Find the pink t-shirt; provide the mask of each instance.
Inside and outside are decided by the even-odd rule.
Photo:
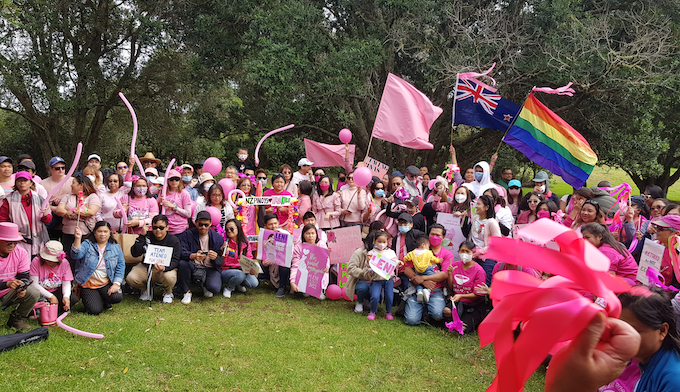
[[[15,279],[17,274],[30,271],[30,261],[28,253],[21,247],[15,246],[14,250],[5,258],[0,257],[0,281],[7,282]],[[0,291],[0,298],[11,290],[8,288]]]
[[[638,269],[638,265],[632,255],[629,252],[626,257],[622,255],[615,249],[607,244],[603,244],[598,248],[603,254],[609,258],[610,262],[609,270],[614,272],[619,276],[629,281],[629,283],[635,284]]]
[[[141,220],[151,225],[153,217],[159,214],[158,204],[154,198],[138,197],[130,198],[129,195],[125,195],[121,201],[124,204],[128,203],[128,211],[127,216],[128,222],[134,219]],[[134,234],[140,234],[142,230],[143,223],[134,228]]]
[[[279,222],[282,227],[288,219],[288,214],[289,213],[280,211],[279,207],[273,207],[273,209],[276,213],[279,219]],[[279,193],[275,192],[275,190],[273,189],[269,189],[263,192],[263,196],[281,196],[285,195],[287,196],[291,196],[293,195],[289,192],[284,190]],[[269,207],[271,206],[267,206],[265,207]]]
[[[177,205],[178,207],[186,212],[185,216],[168,208],[165,209],[165,214],[168,218],[169,224],[169,232],[172,234],[178,234],[186,230],[188,222],[187,219],[191,213],[191,198],[189,194],[186,190],[182,190],[180,193],[167,191],[166,200]]]
[[[77,224],[79,226],[83,236],[87,235],[95,225],[97,221],[96,215],[83,220],[79,221],[72,219],[67,218],[63,219],[63,233],[73,235]],[[66,211],[71,211],[76,208],[78,196],[73,194],[69,194],[62,199],[60,204],[65,204]],[[99,197],[96,193],[93,193],[84,198],[84,206],[88,207],[95,206],[101,208],[101,201]],[[85,212],[85,208],[82,208],[80,213]]]
[[[432,266],[435,273],[443,271],[447,271],[448,267],[453,263],[454,258],[452,253],[448,250],[442,247],[440,251],[434,255],[443,261],[439,264],[433,264]],[[415,270],[413,263],[409,261],[410,262],[405,262],[404,267],[409,267]],[[440,288],[444,286],[446,280],[439,282],[438,281],[435,287]],[[402,271],[402,269],[399,270]]]
[[[462,261],[455,261],[451,264],[454,268],[453,273],[453,290],[455,294],[467,294],[474,293],[478,295],[482,295],[475,291],[475,287],[486,282],[486,274],[483,268],[479,264],[475,263],[469,269],[465,270]],[[474,299],[461,299],[462,302],[470,303],[474,301]]]
[[[53,292],[63,285],[61,284],[66,281],[71,282],[74,278],[71,271],[69,262],[66,259],[55,267],[53,268],[47,265],[47,263],[41,265],[39,255],[32,260],[30,267],[30,276],[37,276],[39,279],[38,284],[48,291]]]

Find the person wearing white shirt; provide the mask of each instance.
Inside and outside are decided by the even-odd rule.
[[[313,163],[306,158],[299,159],[298,165],[300,168],[297,172],[293,173],[291,182],[293,186],[297,186],[301,181],[306,180],[311,182],[313,181],[312,172],[312,167]]]

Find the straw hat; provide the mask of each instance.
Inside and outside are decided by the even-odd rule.
[[[156,162],[154,163],[160,164],[161,162],[159,159],[155,158],[155,157],[152,152],[147,152],[144,157],[140,158],[140,162],[142,163],[147,162]]]

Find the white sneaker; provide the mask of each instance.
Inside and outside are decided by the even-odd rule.
[[[246,287],[241,285],[237,285],[236,288],[239,291],[243,293],[247,292],[246,291]]]
[[[168,304],[173,302],[174,295],[171,293],[169,294],[165,294],[164,293],[162,302]]]
[[[232,290],[229,289],[225,287],[222,294],[226,298],[231,298]]]
[[[151,301],[153,298],[154,297],[147,292],[148,291],[143,291],[140,295],[140,300],[143,301]]]
[[[429,303],[429,302],[431,291],[430,289],[423,289],[423,302],[425,303]]]
[[[357,301],[356,306],[355,304],[354,312],[357,313],[362,313],[364,308],[363,303],[361,303]]]
[[[181,303],[187,305],[185,304],[190,304],[191,302],[192,297],[192,293],[190,292],[188,292],[183,295],[183,300],[182,298]]]
[[[321,294],[320,295],[319,300],[325,300],[326,298],[326,297],[323,293]]]
[[[417,302],[423,302],[423,290],[421,289],[419,290],[418,290],[416,294],[417,296]]]
[[[208,298],[212,298],[214,294],[206,288],[204,286],[203,289],[204,297]]]

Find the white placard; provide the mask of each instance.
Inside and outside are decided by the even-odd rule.
[[[169,266],[172,258],[174,248],[170,247],[148,244],[147,247],[143,262],[143,263],[148,264],[159,264],[165,266]]]
[[[652,267],[660,272],[665,247],[657,243],[650,239],[646,239],[642,251],[638,270],[636,278],[638,281],[645,285],[649,283],[646,273],[648,268]],[[670,285],[670,282],[666,283]]]

